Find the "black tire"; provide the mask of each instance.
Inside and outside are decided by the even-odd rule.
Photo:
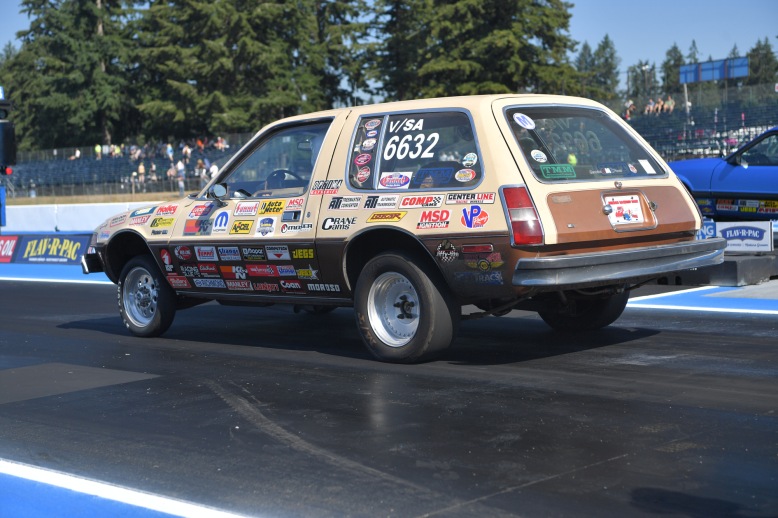
[[[392,251],[376,256],[365,264],[356,283],[355,294],[355,310],[358,329],[368,350],[379,360],[398,363],[411,363],[428,359],[449,347],[455,336],[459,321],[460,309],[440,275],[423,260],[401,251]]]
[[[134,257],[124,267],[119,278],[117,293],[119,312],[126,328],[134,335],[142,337],[152,337],[161,335],[169,328],[174,318],[176,310],[176,294],[165,278],[157,265],[150,256],[144,255]]]
[[[557,330],[568,332],[596,330],[608,326],[620,317],[626,306],[629,296],[629,292],[625,290],[606,297],[596,298],[577,298],[572,300],[572,305],[565,307],[561,306],[538,311],[539,316],[551,327]]]

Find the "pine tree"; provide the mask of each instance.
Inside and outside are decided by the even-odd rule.
[[[613,42],[606,33],[595,51],[593,57],[594,84],[596,91],[594,98],[601,101],[605,102],[616,98],[619,81],[618,72],[620,61]]]
[[[749,60],[749,74],[746,80],[746,85],[775,84],[778,80],[778,59],[776,58],[771,45],[767,37],[762,40],[758,40],[754,47],[748,52],[747,56]]]
[[[665,58],[661,66],[662,74],[662,89],[665,94],[673,94],[681,90],[680,81],[680,69],[685,63],[683,55],[675,42],[671,48],[667,50]]]

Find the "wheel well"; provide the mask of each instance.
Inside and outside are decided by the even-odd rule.
[[[402,250],[413,254],[426,263],[435,271],[441,273],[441,281],[443,278],[442,273],[427,249],[414,237],[401,231],[390,229],[376,229],[361,234],[353,239],[348,243],[345,258],[345,269],[350,288],[353,290],[363,266],[371,259],[383,252],[390,250]]]
[[[150,249],[144,239],[134,232],[122,232],[112,238],[105,250],[105,273],[113,282],[117,282],[122,270],[129,260],[136,256],[147,254],[151,255]]]

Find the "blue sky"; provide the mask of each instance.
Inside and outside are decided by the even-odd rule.
[[[626,76],[626,69],[640,60],[647,60],[660,66],[666,52],[675,42],[685,55],[694,39],[702,58],[722,59],[727,57],[735,44],[743,56],[759,39],[768,38],[774,50],[778,53],[778,0],[654,0],[639,2],[620,0],[567,0],[574,4],[569,34],[579,42],[587,41],[594,50],[606,33],[613,40],[619,57],[622,84]],[[28,28],[29,20],[20,13],[19,0],[3,0],[0,18],[0,48],[11,40],[18,47],[15,32]]]

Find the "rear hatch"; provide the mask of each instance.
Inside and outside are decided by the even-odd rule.
[[[700,216],[695,204],[682,185],[653,150],[612,112],[598,104],[581,99],[569,100],[559,97],[548,97],[549,103],[520,104],[516,98],[496,100],[493,105],[493,112],[519,171],[515,184],[525,185],[535,207],[543,230],[542,244],[577,248],[627,247],[689,239],[700,224]]]

